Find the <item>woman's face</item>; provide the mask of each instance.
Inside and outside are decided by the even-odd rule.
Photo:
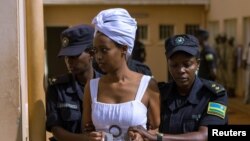
[[[172,76],[178,87],[183,88],[190,88],[192,85],[195,79],[195,73],[199,66],[199,60],[193,56],[190,55],[184,52],[178,52],[174,54],[168,59],[168,64],[169,70]]]
[[[117,47],[117,46],[114,41],[113,41],[105,35],[99,32],[97,32],[93,42],[93,44],[95,52],[95,58],[98,65],[101,70],[106,73],[115,71],[116,70],[121,66],[121,62],[123,61],[127,61],[125,59],[126,52],[125,52],[123,47]]]

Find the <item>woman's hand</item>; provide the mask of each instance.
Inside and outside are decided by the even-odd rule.
[[[157,136],[149,133],[143,126],[140,125],[138,126],[129,127],[129,132],[138,133],[144,138],[148,140],[155,140],[156,141],[157,140]]]

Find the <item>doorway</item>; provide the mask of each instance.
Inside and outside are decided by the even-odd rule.
[[[61,41],[60,36],[62,31],[68,28],[67,26],[57,27],[51,26],[47,26],[49,27],[46,27],[46,64],[46,78],[50,78],[62,75],[63,74],[67,73],[67,69],[63,58],[61,58],[57,57],[61,47]]]

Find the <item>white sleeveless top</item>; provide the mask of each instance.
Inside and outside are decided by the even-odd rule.
[[[97,100],[97,94],[99,79],[101,78],[92,79],[90,82],[90,88],[92,103],[92,120],[96,130],[99,131],[103,131],[109,133],[110,133],[110,129],[114,126],[116,126],[114,130],[117,131],[117,126],[122,130],[118,132],[121,133],[118,137],[114,137],[114,141],[122,141],[127,140],[127,133],[128,127],[132,126],[141,125],[145,128],[146,128],[147,116],[147,108],[141,101],[144,94],[147,88],[149,82],[151,78],[151,76],[143,75],[140,82],[139,88],[138,88],[135,100],[122,103],[115,104],[111,104],[99,102]]]

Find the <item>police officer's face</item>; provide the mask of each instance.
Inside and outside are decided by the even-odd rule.
[[[112,72],[118,69],[124,61],[126,62],[125,58],[126,52],[125,54],[125,49],[121,47],[117,47],[117,46],[114,41],[113,41],[105,35],[99,32],[95,36],[93,44],[95,52],[95,59],[100,69],[104,72],[109,73],[107,72]]]
[[[79,74],[84,72],[90,69],[92,62],[92,60],[90,54],[86,52],[82,52],[80,55],[76,56],[66,56],[65,58],[65,62],[69,71],[75,74]]]
[[[199,60],[198,60],[194,57],[184,52],[178,52],[174,54],[168,59],[168,62],[169,70],[178,87],[185,88],[190,88],[192,85],[194,81],[195,77],[195,73],[199,66]]]

